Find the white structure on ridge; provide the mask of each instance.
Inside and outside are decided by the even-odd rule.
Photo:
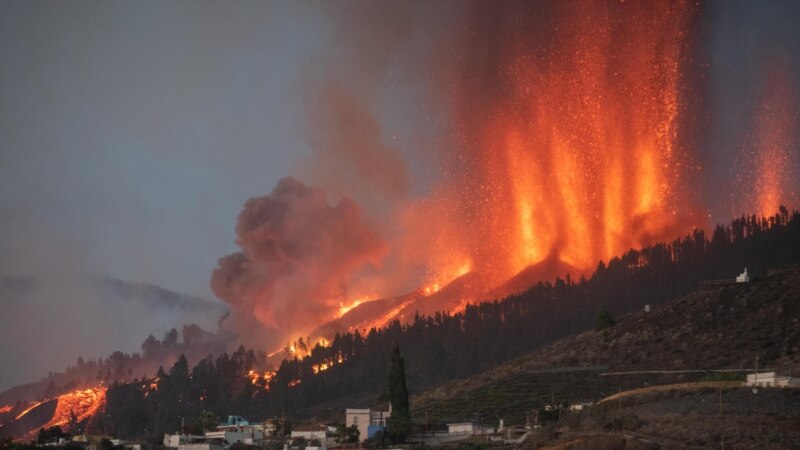
[[[737,276],[736,278],[736,282],[739,283],[748,283],[750,282],[750,278],[746,268],[745,268],[743,273]]]
[[[779,376],[774,372],[764,372],[747,375],[747,386],[756,387],[800,387],[800,379],[787,376]]]

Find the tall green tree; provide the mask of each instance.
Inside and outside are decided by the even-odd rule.
[[[408,391],[406,386],[405,367],[404,360],[400,354],[399,344],[395,343],[391,360],[391,367],[389,375],[389,396],[392,412],[387,424],[388,433],[393,443],[403,443],[411,431],[412,426],[410,412]]]

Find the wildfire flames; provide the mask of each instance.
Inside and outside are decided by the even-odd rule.
[[[253,370],[248,371],[248,376],[251,380],[252,384],[257,385],[263,380],[265,386],[269,390],[269,382],[273,379],[275,375],[275,371],[268,371],[260,372]]]

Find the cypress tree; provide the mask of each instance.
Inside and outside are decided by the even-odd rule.
[[[387,425],[389,435],[393,443],[403,443],[408,435],[411,433],[412,424],[411,422],[408,391],[406,386],[404,361],[400,354],[399,344],[396,343],[392,353],[392,362],[389,377],[389,396],[392,412]]]

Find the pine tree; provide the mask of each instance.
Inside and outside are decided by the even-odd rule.
[[[387,424],[389,435],[393,443],[403,443],[408,435],[411,433],[411,422],[408,391],[406,385],[404,361],[400,354],[399,344],[396,343],[392,353],[392,362],[389,377],[389,396],[392,412]]]

